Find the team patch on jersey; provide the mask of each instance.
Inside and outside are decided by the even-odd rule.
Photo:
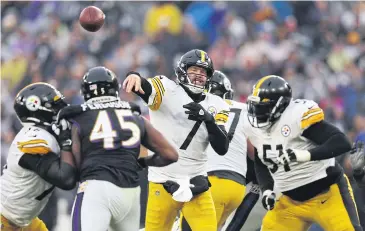
[[[28,97],[26,101],[26,106],[28,110],[33,111],[37,111],[41,105],[41,101],[39,97],[34,95],[32,95]]]
[[[290,135],[291,131],[290,127],[288,125],[285,125],[281,128],[281,132],[284,137],[288,137]]]
[[[209,106],[211,107],[208,107],[208,112],[215,117],[217,113],[217,109],[213,106]]]

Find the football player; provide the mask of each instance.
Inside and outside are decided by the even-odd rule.
[[[215,70],[213,75],[209,82],[207,91],[212,94],[219,96],[227,102],[230,107],[229,119],[226,125],[230,142],[230,145],[227,154],[223,156],[217,155],[210,145],[207,150],[208,158],[208,170],[209,180],[211,183],[211,192],[215,207],[218,226],[218,229],[220,229],[228,217],[241,203],[245,194],[247,166],[247,160],[246,162],[248,148],[243,129],[243,122],[247,116],[247,106],[244,104],[233,100],[233,90],[230,82],[227,76],[220,71]],[[191,230],[184,218],[181,225],[183,231]],[[251,158],[253,159],[253,148]]]
[[[89,70],[82,79],[81,89],[85,102],[81,106],[85,111],[69,120],[72,122],[71,136],[72,140],[72,150],[80,176],[80,182],[72,213],[72,231],[84,230],[103,231],[108,229],[122,231],[139,231],[140,211],[139,163],[143,166],[165,166],[178,160],[178,153],[157,130],[153,128],[149,122],[139,115],[134,114],[130,103],[120,100],[118,95],[120,86],[114,73],[105,67],[96,67]],[[141,144],[156,153],[152,156],[138,160]]]
[[[181,57],[175,70],[177,81],[173,81],[164,76],[157,76],[153,78],[145,79],[135,72],[128,73],[123,85],[127,92],[133,91],[143,99],[149,106],[151,123],[163,133],[179,152],[179,160],[172,165],[162,168],[149,168],[148,178],[149,182],[149,190],[146,219],[146,231],[153,231],[170,230],[180,209],[193,230],[217,231],[216,215],[213,200],[210,192],[206,166],[207,160],[206,150],[209,143],[218,155],[223,155],[228,151],[229,140],[224,125],[228,119],[229,108],[222,98],[204,92],[214,72],[212,61],[204,51],[196,49],[188,52]]]
[[[60,148],[67,149],[70,139],[69,132],[66,127],[57,130],[61,133],[57,141],[51,128],[51,123],[53,123],[59,110],[67,105],[61,93],[48,83],[35,83],[25,87],[17,94],[14,104],[14,109],[18,117],[24,126],[15,137],[10,147],[7,159],[6,169],[1,177],[2,186],[1,195],[1,230],[46,231],[47,229],[44,223],[37,217],[46,205],[55,187],[59,187],[66,190],[74,189],[76,182],[76,171],[72,155],[64,154],[59,157]]]
[[[271,75],[262,78],[254,85],[252,94],[248,98],[248,124],[245,128],[246,135],[255,148],[255,168],[257,177],[263,193],[262,204],[268,211],[263,220],[261,231],[296,231],[307,230],[312,223],[316,223],[326,230],[360,231],[361,229],[351,187],[348,180],[339,164],[335,162],[335,157],[350,150],[351,146],[345,135],[337,128],[324,120],[324,114],[321,108],[313,101],[300,99],[292,100],[292,88],[284,79],[278,76]],[[274,185],[277,191],[282,193],[278,201],[275,200]]]
[[[357,141],[353,149],[350,154],[352,154],[349,156],[350,162],[352,167],[353,175],[356,180],[361,186],[365,186],[365,152],[364,143],[360,141]]]

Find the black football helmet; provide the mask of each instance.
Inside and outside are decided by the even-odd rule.
[[[280,117],[289,104],[292,98],[292,90],[289,84],[281,77],[273,75],[269,75],[260,79],[254,86],[252,95],[249,96],[247,101],[248,107],[248,114],[249,120],[252,126],[260,128],[270,126]]]
[[[208,84],[208,92],[215,95],[219,96],[224,99],[229,99],[229,100],[233,99],[233,94],[234,92],[232,88],[230,80],[228,78],[223,72],[215,70]]]
[[[212,76],[214,71],[213,62],[205,51],[194,49],[184,54],[179,60],[175,69],[175,73],[177,77],[178,82],[184,86],[190,91],[195,94],[199,94],[203,92],[207,88],[209,80]],[[189,78],[187,73],[188,67],[195,66],[204,68],[207,73],[207,80],[205,86],[199,86],[192,83]]]
[[[106,96],[118,97],[119,93],[120,85],[116,76],[112,71],[104,67],[100,66],[89,69],[87,73],[83,77],[81,85],[81,92],[83,96],[85,101],[94,98]]]
[[[21,122],[28,123],[33,123],[45,125],[49,126],[56,118],[58,112],[68,104],[64,100],[64,96],[54,87],[47,83],[40,82],[38,83],[31,84],[25,87],[19,92],[15,98],[14,105],[14,109],[17,115]]]

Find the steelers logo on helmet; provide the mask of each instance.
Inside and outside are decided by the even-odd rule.
[[[288,137],[290,135],[291,131],[290,127],[288,125],[285,125],[281,128],[281,132],[284,137]]]
[[[227,91],[231,90],[231,84],[228,78],[224,78],[223,81],[224,86]]]
[[[209,107],[208,108],[208,112],[215,117],[217,113],[217,111],[215,107],[211,106]]]
[[[37,111],[41,105],[41,101],[39,97],[34,95],[29,96],[26,100],[26,103],[25,104],[28,110],[33,111]]]

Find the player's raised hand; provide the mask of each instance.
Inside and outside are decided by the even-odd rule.
[[[265,190],[263,194],[262,201],[263,207],[268,210],[272,210],[274,208],[276,200],[276,195],[274,191],[270,190]]]
[[[139,92],[141,94],[145,94],[141,86],[141,80],[139,75],[132,73],[128,75],[127,75],[126,79],[123,82],[123,89],[128,93],[132,92],[133,89],[133,87],[135,92]]]

